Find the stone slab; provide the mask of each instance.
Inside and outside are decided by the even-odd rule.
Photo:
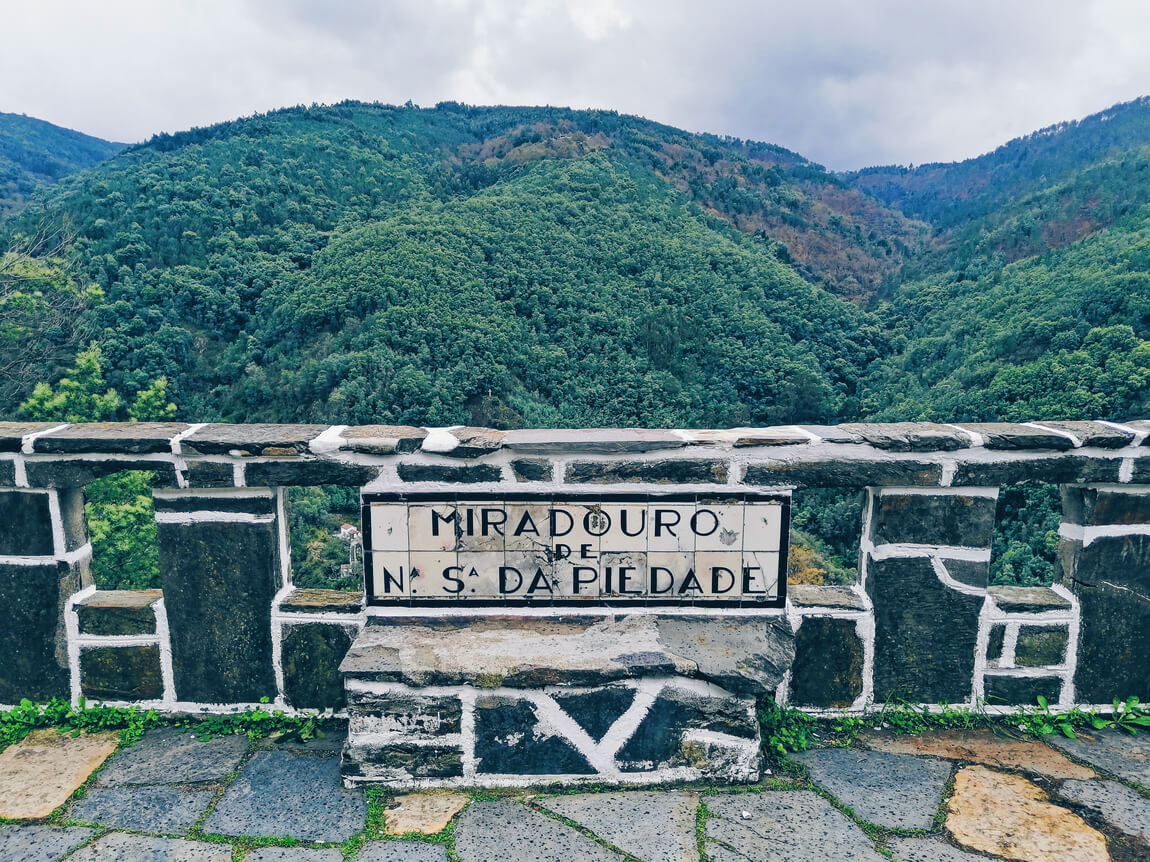
[[[96,830],[80,827],[55,827],[39,825],[18,826],[14,825],[0,825],[0,858],[10,862],[56,862],[61,859],[70,851],[95,834]]]
[[[409,833],[434,834],[441,832],[455,815],[467,804],[470,798],[464,794],[445,791],[429,791],[402,795],[395,798],[385,811],[385,833],[391,835],[401,835]]]
[[[370,454],[381,455],[412,452],[417,450],[428,432],[424,429],[410,426],[370,425],[368,426],[353,426],[343,429],[340,433],[343,443],[341,448]]]
[[[540,805],[577,823],[624,851],[647,862],[698,862],[696,820],[699,798],[695,793],[663,791],[563,795],[538,800]]]
[[[551,462],[544,459],[523,458],[511,460],[511,467],[517,481],[522,482],[552,482],[554,477],[554,467]]]
[[[245,862],[341,862],[343,856],[340,850],[336,848],[265,847],[261,847],[249,851],[244,857]],[[357,859],[363,859],[362,853]]]
[[[118,732],[109,731],[75,736],[59,733],[53,729],[39,729],[31,732],[27,737],[0,752],[0,818],[33,820],[46,818],[57,808],[65,803],[71,795],[116,748],[119,738]]]
[[[374,618],[358,637],[339,668],[344,675],[365,680],[400,682],[417,686],[471,684],[525,687],[560,684],[594,686],[634,677],[679,675],[706,679],[734,693],[773,693],[793,659],[793,634],[782,616],[712,618],[635,615],[599,618],[556,617],[552,618],[498,617],[433,620],[422,618]]]
[[[1050,428],[1068,432],[1079,438],[1083,446],[1090,446],[1104,448],[1120,448],[1133,442],[1135,437],[1133,433],[1097,422],[1089,421],[1060,421],[1050,422],[1044,421],[1039,423]]]
[[[184,423],[105,423],[95,422],[71,425],[58,431],[38,437],[33,442],[33,451],[47,453],[104,453],[131,454],[171,452],[171,439],[191,427]]]
[[[1137,837],[1150,847],[1150,799],[1137,793],[1126,786],[1113,781],[1099,780],[1091,781],[1069,780],[1064,782],[1059,789],[1059,795],[1095,812],[1109,824],[1127,834]]]
[[[1046,449],[1065,450],[1073,448],[1073,444],[1069,438],[1051,431],[1016,423],[995,422],[991,423],[961,423],[960,427],[981,435],[986,448],[1000,450],[1031,449]]]
[[[956,774],[953,794],[947,805],[946,826],[959,844],[985,853],[1033,862],[1110,862],[1105,837],[1068,810],[1050,803],[1042,789],[1020,776],[998,773],[981,766],[968,766]]]
[[[149,473],[152,487],[168,488],[177,486],[175,465],[171,460],[148,460],[144,457],[128,460],[104,460],[95,454],[84,458],[66,460],[43,456],[35,460],[26,460],[25,467],[28,480],[32,487],[55,488],[78,488],[102,477],[128,471],[139,471]]]
[[[49,494],[39,491],[26,491],[15,490],[0,492],[0,521],[5,527],[0,533],[0,556],[51,556],[54,552],[53,530],[50,509]]]
[[[896,837],[888,840],[887,845],[899,862],[985,862],[985,856],[964,851],[933,838]]]
[[[182,451],[203,455],[221,455],[237,452],[243,455],[285,456],[296,455],[308,450],[308,443],[329,428],[325,425],[287,424],[237,424],[213,423],[207,425],[182,440]]]
[[[653,461],[574,461],[568,464],[564,477],[566,482],[576,484],[625,484],[634,483],[665,484],[726,484],[728,477],[728,465],[726,461],[693,459],[673,460],[668,459]]]
[[[891,754],[883,752],[834,748],[812,750],[792,755],[792,759],[807,767],[812,781],[824,788],[864,820],[889,828],[912,829],[930,829],[941,802],[943,791],[952,771],[951,764],[940,759]]]
[[[462,862],[491,862],[495,860],[531,860],[535,862],[621,862],[622,856],[607,849],[563,823],[532,810],[522,803],[507,801],[474,802],[462,814],[455,828],[455,848]]]
[[[995,585],[988,587],[988,592],[1000,609],[1009,613],[1035,613],[1056,610],[1069,610],[1071,606],[1069,601],[1047,587],[1028,587]]]
[[[237,734],[206,740],[199,739],[192,733],[169,727],[150,730],[132,746],[121,751],[99,775],[97,783],[102,786],[146,784],[189,783],[219,780],[237,768],[248,750],[248,741],[245,735]]]
[[[847,423],[839,426],[840,430],[856,435],[875,447],[895,451],[948,451],[970,447],[970,438],[953,427],[938,423],[922,422],[901,423]]]
[[[527,454],[607,454],[650,451],[683,448],[688,442],[671,430],[622,429],[532,429],[514,430],[507,432],[503,439],[504,448]]]
[[[76,604],[80,633],[98,635],[130,635],[155,633],[156,620],[153,606],[163,595],[161,590],[99,590]]]
[[[979,486],[1068,484],[1094,482],[1118,483],[1121,458],[1113,457],[1098,458],[1090,456],[1067,453],[1055,456],[987,462],[983,461],[959,461],[952,482],[953,487],[968,486]]]
[[[447,862],[446,848],[442,845],[423,842],[407,841],[373,841],[367,843],[355,858],[357,862]],[[505,857],[509,862],[513,857]]]
[[[231,845],[177,839],[153,837],[113,832],[82,848],[69,858],[69,862],[156,862],[229,862],[233,858]]]
[[[819,460],[773,460],[764,464],[758,463],[747,465],[743,479],[749,486],[793,486],[801,488],[861,488],[869,486],[939,486],[942,475],[941,465],[917,460],[872,460],[859,458],[841,459],[826,458]]]
[[[1089,779],[1095,777],[1093,771],[1072,761],[1040,741],[997,736],[988,730],[957,730],[951,731],[926,732],[913,735],[896,735],[885,733],[864,734],[863,744],[869,748],[894,754],[936,757],[983,764],[988,766],[1034,773],[1055,779]]]
[[[294,613],[339,613],[356,614],[364,608],[364,598],[360,591],[355,592],[323,589],[294,589],[280,603],[280,611]]]
[[[1024,626],[1020,626],[1015,652],[1015,666],[1020,667],[1037,667],[1063,665],[1068,645],[1068,631],[1066,626]]]
[[[205,832],[231,835],[288,836],[314,842],[342,842],[364,828],[367,807],[361,791],[344,789],[341,782],[339,757],[322,757],[282,751],[261,751],[256,753],[228,788],[203,828]]]
[[[497,774],[534,775],[592,775],[595,770],[584,755],[563,734],[547,733],[534,703],[524,699],[483,695],[476,699],[474,711],[476,771],[481,776]]]
[[[1112,728],[1095,731],[1078,731],[1077,738],[1071,739],[1060,736],[1049,736],[1048,741],[1073,757],[1119,777],[1150,788],[1150,733],[1140,732],[1136,737]]]
[[[787,588],[787,598],[791,604],[800,607],[826,607],[838,609],[865,611],[865,603],[861,597],[849,588],[819,585],[789,584]]]
[[[502,481],[502,472],[498,466],[487,464],[455,467],[434,464],[406,463],[397,465],[397,473],[403,482],[438,482],[462,484],[495,483]]]
[[[722,794],[706,797],[706,803],[711,815],[706,825],[707,854],[713,862],[826,862],[830,860],[856,862],[886,862],[862,830],[821,796],[810,790],[794,790],[739,794]],[[717,840],[733,848],[734,853],[717,843]]]
[[[97,786],[92,788],[69,809],[68,816],[70,820],[95,823],[114,828],[133,831],[170,833],[186,832],[206,809],[215,794],[214,790],[195,790],[163,786],[133,786],[103,787]]]
[[[34,422],[4,421],[0,424],[0,452],[22,452],[23,437],[29,434],[44,431],[58,426],[62,423],[48,422]]]
[[[357,464],[348,464],[326,458],[288,457],[270,461],[264,461],[248,464],[245,469],[245,478],[248,485],[264,487],[334,485],[361,486],[373,481],[378,475],[380,468],[376,466]]]
[[[1125,489],[1106,489],[1091,487],[1079,487],[1062,488],[1062,499],[1064,520],[1069,523],[1092,526],[1150,523],[1150,495],[1139,493],[1141,486],[1132,486]]]

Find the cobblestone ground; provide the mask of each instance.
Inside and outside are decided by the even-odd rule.
[[[137,860],[284,862],[444,862],[513,862],[517,860],[641,860],[645,862],[801,862],[823,860],[958,862],[992,858],[1061,862],[1150,860],[1150,733],[1135,737],[1111,731],[1051,743],[1005,739],[984,731],[932,733],[908,738],[874,733],[854,747],[804,751],[753,788],[687,788],[554,794],[541,791],[479,794],[436,792],[405,794],[343,789],[337,772],[341,738],[334,734],[308,744],[250,743],[240,736],[205,741],[170,730],[158,730],[105,759],[98,740],[49,738],[41,731],[0,754],[0,858],[5,862]],[[92,777],[74,764],[84,756]]]

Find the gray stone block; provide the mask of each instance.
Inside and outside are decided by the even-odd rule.
[[[826,607],[849,610],[865,611],[865,604],[860,596],[847,587],[842,587],[819,585],[789,584],[787,590],[788,601],[793,605],[801,607]]]
[[[1020,626],[1015,655],[1015,664],[1019,667],[1031,667],[1060,665],[1064,663],[1068,642],[1068,629],[1064,626]]]
[[[53,697],[68,697],[69,687],[62,606],[67,596],[79,588],[78,578],[66,566],[49,563],[35,566],[0,565],[0,655],[5,656],[0,666],[0,703],[17,704],[23,697],[44,702]]]
[[[82,694],[93,701],[135,701],[159,699],[163,693],[160,653],[159,645],[141,645],[143,646],[83,648],[80,654],[80,677]]]
[[[414,452],[428,433],[425,429],[408,426],[371,425],[369,426],[352,426],[344,429],[341,433],[344,442],[342,448],[358,452],[379,455]]]
[[[967,486],[1038,485],[1096,482],[1117,483],[1121,459],[1115,457],[1101,458],[1067,453],[1063,455],[993,462],[958,462],[952,483],[954,487]]]
[[[327,425],[259,424],[248,424],[236,425],[216,423],[207,425],[182,440],[182,451],[190,453],[204,455],[224,455],[237,451],[245,455],[284,456],[296,455],[308,450],[310,441],[328,429]]]
[[[114,828],[135,831],[169,833],[186,832],[207,808],[215,794],[214,790],[196,790],[163,786],[98,786],[90,789],[84,797],[76,802],[67,813],[70,820],[95,823]]]
[[[462,719],[462,706],[458,697],[395,693],[380,694],[351,688],[347,694],[351,730],[355,733],[402,733],[423,738],[429,738],[459,733]]]
[[[812,781],[824,788],[864,820],[888,828],[911,829],[930,829],[942,800],[943,791],[952,771],[952,764],[938,759],[851,749],[817,749],[792,755],[793,759],[807,767]]]
[[[127,635],[154,634],[156,630],[155,602],[162,598],[162,590],[105,590],[96,592],[76,605],[80,633],[98,635]]]
[[[565,475],[565,482],[580,484],[650,483],[657,484],[726,484],[728,476],[728,463],[720,460],[668,460],[653,461],[576,461],[568,464]]]
[[[534,705],[521,699],[480,695],[475,702],[475,754],[477,761],[477,772],[483,775],[511,774],[516,775],[586,775],[596,771],[582,754],[564,737],[547,732],[540,726]]]
[[[29,434],[44,431],[62,424],[55,422],[36,422],[4,421],[0,424],[0,452],[22,452],[23,437]]]
[[[361,591],[353,592],[323,589],[294,589],[280,604],[280,610],[284,612],[309,614],[314,613],[333,613],[356,614],[363,610],[365,600]]]
[[[282,663],[284,678],[284,695],[288,704],[296,708],[323,709],[341,709],[345,703],[342,679],[339,673],[339,665],[351,644],[356,631],[355,627],[317,623],[283,626]]]
[[[234,468],[231,463],[210,461],[186,460],[187,466],[184,475],[189,487],[198,488],[234,487]]]
[[[82,848],[69,858],[70,862],[140,862],[229,862],[232,858],[232,849],[230,845],[165,838],[160,838],[113,832]]]
[[[1111,825],[1125,833],[1137,837],[1150,847],[1150,799],[1117,782],[1101,780],[1066,780],[1059,789],[1059,794],[1066,799],[1090,809]]]
[[[441,453],[449,457],[466,458],[478,457],[501,449],[505,432],[483,427],[466,426],[450,429],[449,433],[459,441],[459,445],[450,451]]]
[[[961,850],[945,843],[941,839],[927,838],[893,837],[888,842],[889,848],[899,862],[985,862],[987,857]]]
[[[1069,610],[1071,606],[1070,602],[1047,587],[1025,587],[996,585],[988,587],[988,592],[1000,609],[1009,613],[1034,613],[1055,610]]]
[[[1063,683],[1061,677],[1047,676],[1036,677],[1024,676],[1007,676],[987,674],[984,678],[984,698],[989,705],[1020,705],[1035,706],[1039,696],[1045,697],[1049,703],[1056,703],[1059,699]]]
[[[638,792],[579,794],[550,797],[539,800],[540,805],[575,822],[628,853],[647,862],[698,862],[696,820],[699,798],[695,793],[663,792]]]
[[[1043,421],[1043,425],[1053,429],[1066,431],[1078,437],[1083,446],[1105,448],[1120,448],[1133,442],[1134,434],[1098,422],[1088,421],[1061,421],[1053,422]]]
[[[366,803],[361,792],[342,788],[339,758],[277,751],[261,751],[256,753],[228,788],[203,828],[205,832],[232,835],[271,836],[289,836],[313,842],[342,842],[365,827]]]
[[[939,486],[943,470],[940,465],[916,460],[869,460],[852,458],[841,460],[829,459],[813,461],[803,460],[786,461],[774,460],[765,464],[749,464],[745,470],[744,482],[749,485],[769,486],[792,485],[801,488],[807,487],[860,488],[870,486]]]
[[[39,453],[105,453],[128,454],[161,453],[171,452],[171,439],[190,427],[184,423],[105,423],[95,422],[71,425],[58,431],[36,438],[33,443],[33,451]]]
[[[948,494],[938,495],[884,493],[875,500],[872,527],[875,544],[896,543],[908,543],[949,546],[988,547],[992,542],[995,516],[995,500],[989,497]]]
[[[15,462],[11,460],[0,461],[0,488],[11,488],[15,486]]]
[[[1047,741],[1075,758],[1119,777],[1150,788],[1150,734],[1144,733],[1134,736],[1114,729],[1079,731],[1077,738],[1071,739],[1055,735],[1047,737]]]
[[[187,513],[205,511],[220,513],[236,513],[254,515],[273,515],[276,511],[276,500],[270,489],[263,489],[258,496],[253,496],[250,489],[244,489],[234,495],[224,494],[182,493],[177,496],[162,495],[154,497],[154,505],[156,513]]]
[[[341,761],[341,774],[352,781],[363,780],[374,782],[406,783],[414,779],[432,779],[457,778],[463,775],[462,753],[458,745],[431,745],[424,743],[404,742],[401,738],[394,742],[380,744],[372,741],[360,742],[353,735],[343,750]]]
[[[856,435],[877,448],[895,451],[950,451],[971,446],[969,438],[953,427],[937,423],[921,422],[901,423],[849,423],[839,426],[840,430]]]
[[[989,661],[997,662],[1001,657],[1004,644],[1006,627],[1003,625],[993,625],[990,629],[986,656]]]
[[[542,459],[516,459],[511,462],[512,470],[518,482],[533,482],[537,481],[548,482],[553,481],[554,469],[550,462]]]
[[[347,464],[328,459],[289,458],[282,460],[251,463],[246,466],[245,479],[250,486],[305,486],[328,485],[362,486],[374,480],[379,474],[379,467],[357,464]]]
[[[144,784],[188,783],[219,780],[237,768],[248,750],[248,739],[240,733],[208,740],[197,739],[193,733],[182,732],[176,728],[159,728],[148,732],[135,744],[116,753],[108,765],[98,776],[97,784],[104,786]]]
[[[1067,487],[1062,489],[1063,519],[1068,523],[1091,526],[1150,523],[1150,495],[1137,493],[1138,488],[1134,487],[1125,492],[1095,488],[1081,488]]]
[[[257,848],[249,851],[244,858],[245,862],[341,862],[343,857],[341,851],[335,848],[274,847]],[[362,853],[356,857],[359,861],[364,858]]]
[[[278,539],[274,523],[203,522],[187,524],[161,523],[157,525],[161,570],[171,638],[176,693],[179,700],[212,703],[258,702],[262,696],[275,697],[276,685],[272,665],[271,604],[279,582]]]
[[[368,842],[356,857],[356,862],[447,862],[446,848],[442,845],[423,842],[398,841],[376,841]]]
[[[805,617],[796,635],[795,654],[790,684],[790,703],[800,706],[826,708],[835,707],[848,708],[862,692],[863,647],[854,619]]]
[[[618,454],[684,448],[688,443],[673,431],[654,429],[625,429],[522,429],[507,432],[503,440],[503,447],[518,452],[536,454]]]
[[[170,461],[136,460],[102,460],[93,455],[91,460],[27,460],[25,466],[29,483],[34,487],[55,488],[73,488],[82,486],[102,477],[128,471],[141,471],[150,473],[153,487],[175,487],[177,483],[174,463]]]
[[[876,700],[882,702],[894,698],[931,703],[959,703],[970,697],[979,614],[984,598],[951,590],[937,579],[929,559],[889,559],[869,562],[867,588],[875,609],[875,645],[874,688]]]
[[[1073,443],[1065,436],[1038,428],[1016,423],[994,422],[996,423],[961,423],[960,427],[977,433],[983,437],[985,448],[999,450],[1036,449],[1046,449],[1065,450],[1073,448]]]
[[[455,831],[456,850],[463,862],[491,862],[495,860],[531,860],[535,862],[569,862],[576,859],[582,862],[619,862],[624,858],[562,823],[532,810],[520,803],[508,801],[473,802],[459,818]]]
[[[90,838],[96,830],[79,827],[59,827],[36,825],[0,825],[0,857],[7,862],[54,862],[63,858],[71,850]]]
[[[711,814],[706,827],[706,853],[715,862],[821,862],[847,860],[851,862],[886,862],[862,830],[821,796],[807,790],[738,794],[721,794],[707,797],[706,803]]]
[[[0,556],[52,556],[54,552],[53,533],[49,502],[49,494],[41,491],[25,491],[14,490],[0,492],[0,523],[5,526],[0,532]]]
[[[400,479],[406,482],[440,482],[470,484],[502,481],[502,472],[498,466],[484,464],[458,467],[450,466],[410,463],[398,465],[397,469]]]

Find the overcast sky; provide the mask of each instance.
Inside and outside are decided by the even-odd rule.
[[[796,2],[732,0],[239,0],[30,0],[6,4],[0,36],[0,111],[24,113],[109,139],[131,141],[287,105],[357,99],[428,105],[450,99],[475,104],[545,104],[609,108],[694,130],[776,142],[835,169],[960,159],[982,153],[1015,136],[1150,92],[1150,3],[1140,0],[811,0]]]

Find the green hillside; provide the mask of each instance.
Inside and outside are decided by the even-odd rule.
[[[20,207],[35,189],[106,160],[124,148],[123,144],[109,142],[23,115],[0,113],[0,217]]]

